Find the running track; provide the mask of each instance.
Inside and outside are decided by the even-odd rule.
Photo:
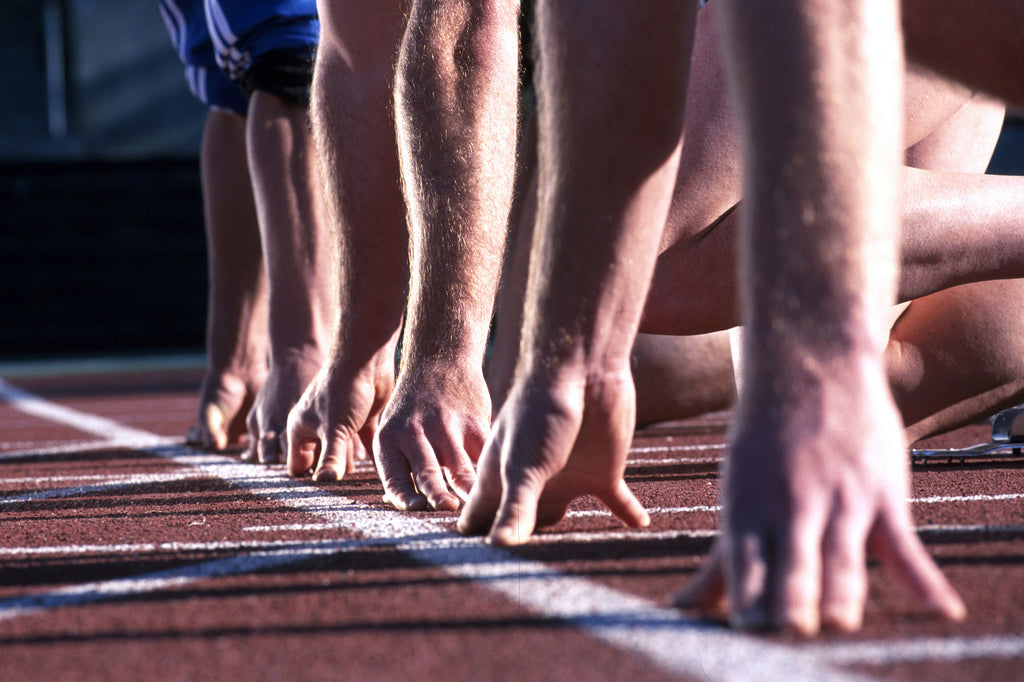
[[[193,416],[200,371],[192,359],[146,362],[0,367],[0,650],[0,680],[392,679],[797,680],[847,679],[1024,680],[1024,461],[930,463],[913,469],[913,508],[920,534],[968,603],[968,622],[953,626],[929,618],[879,569],[873,568],[865,629],[856,636],[827,635],[812,641],[735,633],[716,623],[698,621],[668,606],[668,598],[698,567],[714,536],[717,477],[728,413],[647,429],[635,438],[626,480],[652,512],[651,529],[628,531],[589,500],[578,503],[568,519],[519,550],[499,550],[453,532],[454,514],[401,514],[384,506],[372,466],[362,466],[339,486],[287,479],[280,467],[265,468],[185,448],[179,443]],[[967,445],[987,438],[988,425],[978,425],[932,441],[935,446]]]

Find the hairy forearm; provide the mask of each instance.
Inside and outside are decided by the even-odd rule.
[[[726,32],[734,62],[733,85],[739,96],[746,159],[745,199],[740,209],[751,228],[742,231],[741,262],[748,347],[774,359],[755,365],[766,368],[784,362],[801,371],[820,361],[857,351],[880,352],[888,335],[884,311],[894,299],[897,264],[900,138],[897,112],[901,102],[901,62],[893,7],[883,3],[828,0],[766,4],[751,0],[738,0],[728,5]],[[783,44],[776,37],[781,35],[793,37]]]
[[[572,3],[551,1],[538,5],[540,55],[539,92],[539,173],[538,222],[533,244],[524,320],[524,363],[530,372],[575,365],[587,373],[626,366],[668,208],[678,158],[693,21],[692,8],[684,3],[653,3],[640,8],[631,3]]]
[[[517,1],[469,2],[462,0],[418,1],[413,8],[400,56],[395,96],[398,133],[404,184],[409,213],[411,278],[405,345],[406,362],[459,357],[482,358],[496,288],[511,199],[515,159],[518,54]]]
[[[369,356],[389,344],[400,327],[408,278],[407,235],[390,107],[393,66],[391,52],[379,44],[362,50],[350,46],[347,52],[322,44],[314,79],[313,94],[314,131],[325,184],[327,206],[332,233],[339,307],[333,357],[357,364],[366,362]]]

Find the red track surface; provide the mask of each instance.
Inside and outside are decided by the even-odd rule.
[[[652,513],[652,528],[629,532],[591,502],[580,502],[572,516],[521,550],[499,551],[453,533],[454,515],[400,514],[380,503],[381,489],[369,465],[334,487],[289,480],[281,471],[190,451],[171,442],[185,432],[194,414],[198,370],[14,375],[0,389],[0,669],[1,680],[330,679],[836,679],[846,675],[880,679],[1024,680],[1024,461],[932,463],[913,469],[913,510],[924,541],[969,605],[968,621],[953,626],[922,615],[900,587],[878,569],[871,569],[871,596],[863,632],[855,636],[827,635],[812,641],[734,633],[717,624],[700,622],[667,607],[670,595],[690,577],[710,546],[727,413],[638,432],[626,479]],[[932,442],[936,445],[965,445],[987,439],[988,427],[980,424]]]

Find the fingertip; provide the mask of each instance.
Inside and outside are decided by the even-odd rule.
[[[686,609],[695,609],[706,614],[711,613],[722,614],[727,611],[727,603],[724,576],[722,566],[721,550],[715,545],[708,559],[696,575],[673,596],[672,602],[676,607]]]
[[[628,526],[637,528],[650,526],[650,517],[647,511],[635,496],[624,481],[620,479],[616,487],[603,501],[615,515]]]
[[[289,475],[293,477],[303,477],[309,475],[319,455],[319,440],[301,440],[297,438],[291,438],[287,459],[287,467]]]
[[[817,605],[800,605],[777,614],[774,620],[770,625],[773,629],[777,629],[803,637],[813,637],[821,630],[820,614]]]
[[[325,453],[321,459],[319,466],[314,470],[313,479],[316,482],[336,482],[342,480],[348,469],[348,456],[340,457],[334,453]]]
[[[247,463],[257,463],[259,460],[257,452],[257,447],[255,442],[251,442],[242,453],[240,456],[240,460]]]
[[[860,630],[863,624],[863,609],[851,604],[846,605],[823,606],[821,614],[821,628],[844,633],[852,633]]]
[[[966,619],[967,613],[967,608],[961,597],[953,590],[939,607],[935,610],[945,619],[950,622],[960,622]]]
[[[429,502],[426,496],[418,493],[405,493],[393,498],[393,504],[399,509],[403,511],[423,511],[428,508]]]
[[[259,438],[257,447],[258,461],[264,464],[275,464],[279,462],[280,458],[280,442],[275,432],[268,432]]]
[[[518,527],[501,526],[492,528],[486,539],[486,543],[500,547],[506,547],[522,545],[529,539],[529,533],[525,534],[520,531]]]
[[[429,501],[431,507],[436,511],[456,511],[460,505],[460,499],[456,496],[449,493],[432,497]]]

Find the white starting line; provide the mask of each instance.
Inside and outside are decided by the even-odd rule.
[[[865,678],[833,666],[857,663],[879,664],[921,660],[961,660],[983,657],[1018,657],[1024,655],[1024,637],[935,639],[785,646],[683,617],[680,612],[578,577],[560,573],[546,565],[453,533],[448,525],[388,510],[374,509],[285,476],[279,471],[166,445],[166,439],[103,418],[56,405],[0,381],[0,399],[20,410],[106,438],[106,442],[143,449],[185,468],[178,479],[215,477],[258,496],[313,515],[321,523],[353,533],[357,538],[320,541],[263,541],[188,545],[160,544],[85,546],[71,553],[138,551],[146,553],[232,551],[242,554],[127,578],[86,583],[0,601],[0,621],[47,609],[91,603],[166,589],[220,576],[237,575],[303,561],[313,556],[332,555],[383,547],[486,587],[543,616],[568,622],[609,644],[644,657],[668,672],[701,679],[724,680],[840,680]],[[23,550],[8,549],[0,557],[29,557]],[[95,484],[136,485],[122,480]],[[36,556],[58,549],[40,548]],[[558,541],[557,534],[548,534],[550,541]],[[936,648],[946,653],[931,655]]]

